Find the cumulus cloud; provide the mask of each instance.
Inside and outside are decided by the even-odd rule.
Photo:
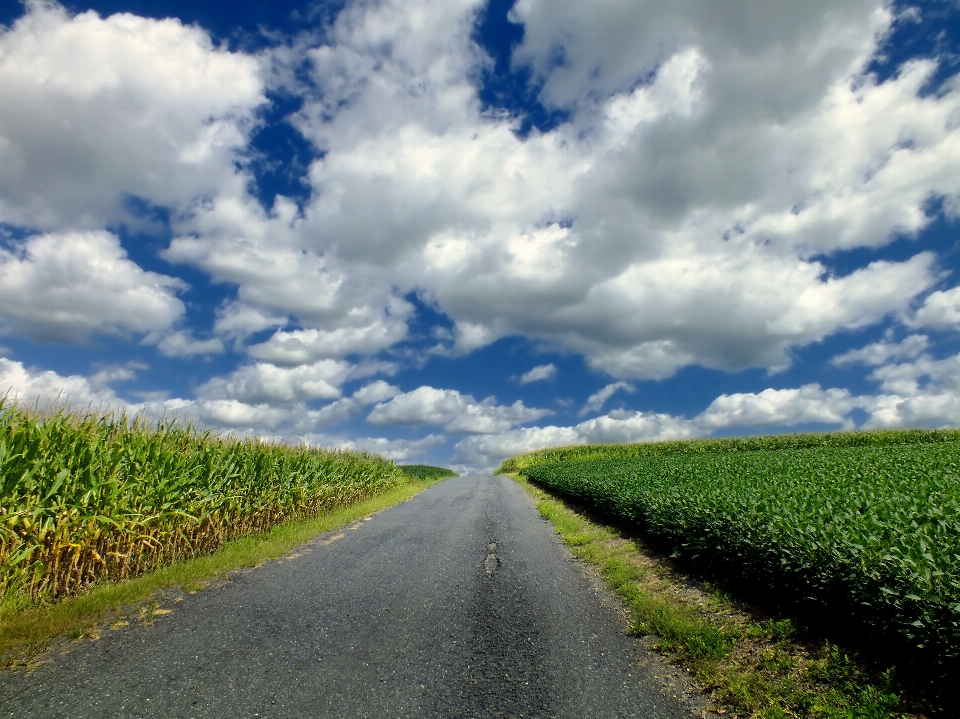
[[[911,335],[898,342],[891,341],[892,334],[887,332],[887,338],[882,341],[868,345],[862,348],[850,350],[833,358],[830,363],[839,366],[857,363],[874,366],[883,364],[893,359],[912,359],[917,357],[926,350],[930,345],[928,337],[924,335]]]
[[[479,469],[489,469],[494,468],[507,457],[545,447],[561,446],[586,443],[573,427],[546,426],[548,427],[530,427],[511,430],[494,435],[468,437],[457,443],[455,447],[457,461]]]
[[[521,423],[535,421],[551,413],[544,409],[528,408],[519,400],[511,405],[497,405],[493,396],[479,402],[472,397],[453,390],[422,386],[413,391],[397,395],[388,401],[377,404],[367,417],[367,421],[376,425],[410,425],[431,424],[444,425],[445,432],[481,434],[501,432]]]
[[[835,389],[822,390],[818,384],[810,384],[794,389],[767,389],[757,393],[736,393],[717,397],[704,412],[695,419],[695,424],[704,429],[721,429],[742,427],[759,428],[774,426],[789,426],[810,423],[837,425],[845,429],[853,429],[853,423],[847,414],[855,407],[862,405],[863,401],[854,397],[845,389]]]
[[[557,370],[553,363],[545,365],[540,365],[533,368],[521,376],[519,382],[523,385],[538,381],[550,379],[556,376]]]
[[[517,138],[515,120],[482,112],[472,79],[486,61],[472,39],[476,2],[447,3],[442,12],[418,2],[350,6],[331,27],[327,44],[308,50],[316,93],[309,89],[296,126],[326,154],[309,169],[314,196],[302,217],[300,244],[321,255],[335,254],[347,277],[359,269],[380,285],[420,291],[455,321],[455,342],[434,351],[462,355],[512,333],[547,339],[582,353],[593,368],[620,378],[663,379],[689,363],[724,369],[788,366],[792,349],[902,312],[936,281],[935,257],[925,253],[900,263],[876,262],[839,278],[811,256],[844,248],[883,245],[898,233],[914,234],[930,222],[923,208],[930,195],[960,196],[960,145],[952,118],[960,109],[960,92],[950,84],[936,95],[919,95],[935,67],[930,61],[913,63],[882,85],[864,71],[893,19],[879,0],[805,5],[802,12],[776,4],[758,13],[744,4],[719,10],[704,2],[675,3],[671,8],[614,0],[586,14],[572,1],[554,5],[532,0],[512,10],[526,31],[513,63],[533,68],[546,103],[567,109],[572,119],[550,131]],[[557,65],[550,54],[562,46],[565,61]]]
[[[178,331],[157,337],[150,337],[147,343],[151,343],[155,340],[161,354],[171,357],[191,357],[197,355],[220,354],[224,352],[223,342],[218,337],[205,340],[199,340],[193,337],[188,331]]]
[[[262,362],[240,368],[226,376],[213,378],[198,388],[198,395],[204,399],[226,399],[249,403],[288,403],[319,399],[334,399],[341,395],[340,386],[350,376],[352,367],[349,363],[335,360],[321,360],[313,363],[294,367],[282,367]]]
[[[206,32],[175,19],[153,20],[124,13],[102,18],[93,11],[71,16],[59,3],[30,0],[25,15],[0,33],[0,84],[4,89],[4,101],[0,106],[0,222],[46,229],[77,227],[93,229],[121,220],[136,221],[126,201],[134,196],[154,205],[186,208],[198,196],[216,191],[233,174],[237,151],[246,144],[255,108],[265,101],[258,63],[254,58],[215,47]]]
[[[317,46],[304,38],[259,60],[276,71],[293,55],[308,58],[309,86],[282,72],[286,86],[306,99],[294,124],[323,154],[308,170],[312,194],[302,209],[282,196],[267,210],[248,194],[249,181],[232,163],[264,92],[255,60],[214,48],[203,31],[168,20],[69,14],[57,6],[37,4],[3,36],[5,87],[21,88],[28,104],[11,102],[7,113],[87,112],[98,129],[89,137],[109,187],[80,182],[44,155],[23,121],[0,120],[10,178],[0,189],[8,207],[29,208],[36,224],[79,215],[53,191],[30,200],[26,169],[50,165],[68,182],[97,195],[80,198],[96,217],[114,217],[120,191],[189,210],[174,219],[177,235],[163,257],[192,265],[238,290],[216,319],[217,336],[236,341],[273,326],[275,335],[249,349],[255,358],[283,366],[378,352],[405,339],[413,308],[400,298],[414,290],[454,321],[454,342],[434,352],[460,356],[512,333],[549,340],[585,355],[591,367],[619,378],[663,379],[689,363],[724,369],[788,366],[793,348],[900,313],[936,281],[935,257],[924,253],[900,263],[877,262],[837,278],[811,256],[844,248],[883,245],[898,233],[915,234],[930,221],[924,209],[929,196],[943,196],[948,213],[960,191],[960,142],[952,118],[960,109],[960,90],[948,83],[939,94],[919,94],[935,69],[933,61],[915,61],[882,85],[864,71],[893,19],[879,0],[805,4],[802,12],[777,4],[761,11],[738,4],[721,11],[701,0],[663,6],[614,0],[587,14],[574,2],[521,1],[512,14],[526,29],[513,64],[531,67],[545,104],[568,109],[571,119],[548,132],[516,136],[516,120],[483,110],[476,89],[477,72],[490,62],[473,40],[479,1],[390,2],[348,4]],[[114,124],[166,140],[162,149],[140,139],[132,150]],[[916,321],[941,323],[935,292]],[[62,61],[65,46],[86,58],[84,69]],[[171,78],[190,78],[163,94]],[[145,186],[146,173],[164,190]],[[45,139],[64,135],[42,127]],[[37,72],[50,80],[38,91]],[[550,60],[562,46],[564,63]]]
[[[362,413],[365,407],[374,404],[385,401],[401,393],[398,387],[393,386],[382,380],[378,380],[359,389],[350,397],[344,397],[337,400],[316,410],[309,411],[298,421],[298,425],[307,427],[311,429],[328,427],[348,421]]]
[[[0,315],[8,331],[42,341],[81,342],[92,334],[105,333],[118,334],[147,332],[166,329],[183,315],[185,307],[175,294],[187,287],[181,280],[143,270],[128,258],[117,237],[103,230],[31,236],[22,242],[11,244],[8,250],[0,246]]]
[[[628,392],[634,392],[634,387],[629,383],[621,381],[607,385],[603,388],[589,397],[584,407],[581,409],[580,414],[584,415],[590,412],[594,412],[599,411],[608,399],[616,392],[622,390]]]
[[[960,329],[960,287],[956,287],[946,291],[937,291],[930,294],[912,318],[907,319],[907,325],[914,327],[927,327],[943,330],[955,330]]]
[[[365,451],[383,456],[397,462],[409,463],[413,460],[423,460],[429,456],[430,451],[445,444],[446,438],[441,435],[435,435],[431,434],[417,440],[377,438],[347,438],[321,434],[308,434],[301,436],[302,440],[312,445],[356,451]]]
[[[728,429],[820,423],[848,427],[857,408],[877,427],[954,421],[955,359],[936,359],[928,335],[885,340],[835,357],[834,365],[866,364],[884,394],[866,398],[816,385],[723,395],[693,419],[653,413],[611,412],[571,427],[524,427],[549,411],[427,386],[405,393],[381,380],[343,397],[346,381],[394,372],[399,365],[369,360],[410,338],[411,292],[453,327],[434,349],[396,349],[395,358],[463,355],[512,335],[581,354],[590,368],[613,378],[584,408],[595,412],[630,379],[667,379],[685,366],[785,369],[799,347],[895,317],[912,329],[955,330],[960,316],[960,288],[930,292],[944,276],[933,253],[863,265],[841,274],[830,269],[836,251],[882,247],[898,236],[915,236],[932,222],[929,198],[939,198],[947,218],[960,214],[960,83],[955,77],[928,93],[938,60],[912,60],[883,82],[866,71],[895,21],[885,0],[749,2],[600,0],[589,8],[573,0],[518,0],[510,16],[525,29],[511,60],[548,109],[563,109],[565,120],[549,130],[520,133],[521,119],[482,105],[477,85],[491,61],[474,40],[481,0],[349,2],[330,27],[254,57],[216,47],[201,28],[129,15],[71,14],[55,3],[29,2],[24,16],[0,35],[0,198],[0,221],[32,235],[0,248],[0,314],[3,330],[42,340],[80,341],[97,334],[143,335],[168,357],[246,350],[252,362],[200,386],[196,399],[151,399],[231,427],[305,433],[368,413],[371,424],[433,425],[474,435],[458,444],[458,456],[491,459],[510,446],[691,436]],[[267,209],[251,194],[252,177],[241,167],[267,81],[304,100],[292,121],[318,153],[306,176],[310,192],[300,205],[280,195]],[[161,258],[197,269],[226,289],[212,328],[184,327],[183,282],[139,268],[105,227],[133,225],[158,207],[169,211],[172,241]],[[83,396],[93,397],[101,380],[56,376]],[[524,373],[522,385],[556,375],[552,364]],[[16,382],[33,388],[44,374],[19,368]]]
[[[467,437],[455,445],[455,458],[463,463],[488,470],[494,468],[506,457],[544,447],[583,444],[612,443],[692,438],[706,433],[688,420],[661,413],[628,412],[622,411],[584,421],[572,427],[547,426],[515,429],[488,436]]]
[[[301,364],[324,358],[342,358],[350,354],[373,354],[402,340],[407,333],[406,317],[407,313],[405,305],[399,314],[384,314],[375,318],[364,317],[365,322],[360,326],[339,328],[330,330],[310,329],[287,331],[278,331],[267,341],[247,348],[250,356],[280,364]]]
[[[6,396],[27,405],[37,404],[41,409],[50,404],[60,402],[79,409],[88,407],[121,410],[127,407],[127,403],[120,398],[106,385],[109,381],[129,379],[127,372],[119,376],[115,373],[108,372],[91,379],[81,375],[61,375],[53,371],[26,367],[20,362],[0,357],[0,396]]]

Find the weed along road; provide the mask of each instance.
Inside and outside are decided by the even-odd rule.
[[[674,719],[693,716],[642,663],[655,664],[636,640],[625,635],[616,604],[603,594],[570,556],[521,488],[505,477],[460,477],[439,483],[408,502],[315,540],[286,558],[240,574],[221,585],[161,605],[173,609],[148,625],[137,621],[51,652],[34,671],[0,671],[0,716],[85,719],[112,717],[216,718],[385,717],[573,717]]]

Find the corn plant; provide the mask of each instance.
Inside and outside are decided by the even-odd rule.
[[[0,596],[59,597],[102,580],[117,581],[150,571],[162,565],[210,552],[227,541],[266,530],[283,521],[309,517],[377,494],[406,481],[395,464],[377,456],[225,437],[167,420],[151,425],[141,416],[131,418],[123,414],[73,413],[61,408],[47,413],[33,412],[0,398]]]
[[[409,477],[421,480],[436,480],[458,476],[456,472],[447,468],[438,467],[426,465],[400,465],[400,469]]]

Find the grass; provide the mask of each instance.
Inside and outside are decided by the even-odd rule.
[[[27,664],[57,637],[79,638],[88,635],[96,636],[101,626],[113,620],[115,626],[127,621],[126,616],[135,616],[140,621],[150,622],[155,615],[168,611],[159,607],[156,597],[164,590],[178,587],[188,591],[200,590],[210,583],[228,578],[229,572],[279,558],[318,535],[342,527],[371,514],[407,500],[438,480],[411,480],[380,495],[309,519],[287,521],[257,536],[249,536],[226,543],[213,553],[164,567],[152,573],[117,583],[100,583],[79,594],[54,602],[42,599],[29,602],[22,597],[0,606],[0,667]]]
[[[735,602],[715,588],[695,582],[649,546],[585,515],[576,507],[551,495],[519,475],[511,475],[533,498],[541,514],[551,522],[575,556],[593,565],[608,587],[624,599],[632,617],[632,634],[652,637],[652,647],[691,672],[712,695],[713,710],[726,716],[755,719],[786,719],[790,717],[808,717],[812,719],[897,719],[922,716],[910,713],[890,672],[869,670],[848,652],[798,629],[790,619],[764,616],[761,612]]]

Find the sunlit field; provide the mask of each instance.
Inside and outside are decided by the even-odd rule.
[[[116,581],[142,574],[171,563],[213,551],[227,541],[266,530],[285,521],[310,517],[375,495],[405,482],[405,474],[391,461],[368,454],[310,448],[222,436],[173,421],[151,422],[122,414],[77,413],[64,410],[42,413],[0,400],[0,596],[7,600],[63,596],[100,581]]]

